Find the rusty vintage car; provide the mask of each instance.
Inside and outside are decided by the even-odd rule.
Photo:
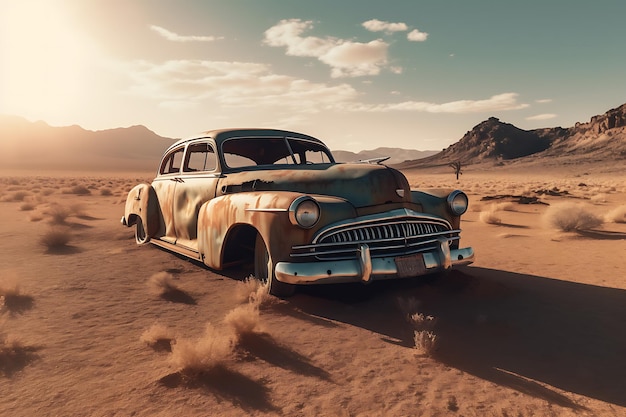
[[[128,194],[122,224],[135,227],[136,243],[143,244],[150,242],[202,262],[211,269],[220,270],[238,263],[248,265],[257,278],[267,282],[270,293],[280,296],[290,296],[298,285],[349,282],[368,282],[381,279],[413,277],[447,270],[454,266],[471,264],[475,256],[472,247],[460,248],[460,219],[469,204],[466,194],[457,190],[411,190],[405,176],[399,171],[379,163],[336,163],[328,148],[318,139],[301,133],[271,129],[226,129],[209,131],[197,137],[178,141],[166,150],[156,176],[151,184],[138,184]]]

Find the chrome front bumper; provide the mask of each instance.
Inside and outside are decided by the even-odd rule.
[[[318,284],[329,283],[362,282],[367,283],[373,280],[392,279],[423,275],[446,270],[453,267],[471,264],[474,260],[474,252],[472,248],[450,249],[446,240],[442,240],[438,246],[438,250],[417,255],[423,259],[423,266],[418,257],[417,267],[413,269],[414,274],[407,274],[407,268],[398,268],[398,257],[371,258],[369,248],[365,243],[360,246],[358,258],[350,260],[328,261],[320,261],[304,263],[280,262],[276,264],[275,275],[278,281],[293,284]]]

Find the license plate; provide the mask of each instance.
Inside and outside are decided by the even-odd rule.
[[[415,255],[404,256],[395,258],[395,261],[397,269],[398,277],[402,278],[409,277],[413,277],[426,274],[426,270],[424,260],[422,254],[413,254]]]

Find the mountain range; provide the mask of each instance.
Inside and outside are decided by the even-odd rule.
[[[564,163],[584,163],[626,159],[626,103],[603,114],[591,117],[590,121],[585,123],[577,123],[572,127],[567,128],[557,127],[528,130],[524,130],[493,117],[482,122],[469,131],[457,142],[433,156],[400,164],[400,168],[422,167],[446,165],[458,161],[465,165],[494,162],[501,165],[507,163],[521,163],[539,160]]]
[[[79,126],[53,127],[41,121],[31,122],[21,117],[0,115],[0,168],[19,169],[40,171],[57,170],[85,171],[154,172],[163,153],[176,139],[162,137],[143,126],[136,126],[96,131],[85,130]],[[341,151],[333,151],[334,158],[340,162],[346,162],[385,157],[390,157],[387,163],[393,164],[433,155],[437,151],[423,151],[394,148],[379,148],[357,152]]]
[[[384,157],[391,157],[386,163],[404,169],[421,167],[444,166],[457,161],[465,165],[488,163],[498,165],[542,160],[557,163],[577,163],[626,160],[626,103],[603,114],[591,117],[589,122],[576,124],[568,128],[558,127],[524,130],[491,116],[469,131],[457,142],[440,152],[411,150],[385,147],[357,153],[345,151],[333,151],[337,161],[345,162]],[[53,127],[43,122],[31,122],[20,117],[0,115],[0,169],[24,169],[44,172],[50,170],[84,171],[153,172],[165,149],[173,143],[174,139],[162,137],[143,126],[136,126],[96,131],[85,130],[79,126]]]

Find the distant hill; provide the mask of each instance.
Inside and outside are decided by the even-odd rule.
[[[522,161],[529,158],[534,159],[547,158],[554,162],[560,159],[582,162],[595,162],[610,159],[626,159],[626,103],[601,115],[593,116],[588,123],[576,123],[574,127],[566,128],[558,127],[530,130],[524,130],[503,122],[494,117],[482,122],[469,131],[457,142],[435,155],[414,161],[406,162],[398,165],[399,168],[407,168],[446,165],[454,161],[460,161],[465,165],[493,161]]]
[[[363,160],[385,157],[391,157],[384,164],[398,164],[407,161],[415,160],[427,157],[436,154],[438,151],[424,151],[403,149],[399,148],[380,147],[372,150],[366,150],[356,153],[348,151],[334,151],[332,152],[335,158],[338,162],[353,162]]]
[[[165,149],[173,143],[173,139],[162,137],[142,126],[94,131],[86,130],[78,126],[52,127],[43,122],[30,122],[20,117],[0,115],[0,168],[49,171],[47,170],[67,170],[155,172],[159,161]]]
[[[96,131],[86,130],[78,126],[53,127],[43,122],[31,122],[20,117],[0,115],[0,168],[49,171],[53,170],[143,172],[155,172],[159,161],[165,149],[173,143],[174,139],[162,137],[143,126],[136,126]],[[332,151],[338,162],[348,162],[389,156],[387,163],[392,164],[421,158],[437,153],[433,151],[422,151],[393,148],[378,148],[373,150],[356,153],[345,151]]]

